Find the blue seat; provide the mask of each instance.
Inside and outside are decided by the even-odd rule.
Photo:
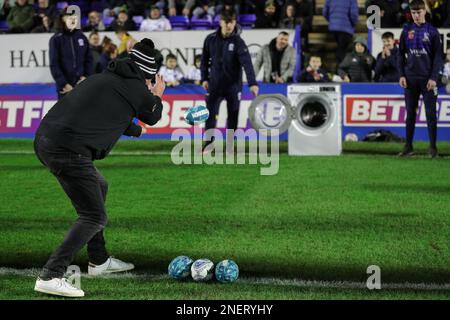
[[[144,17],[142,16],[133,16],[132,19],[133,20],[135,24],[139,26],[142,22],[144,19]]]
[[[62,2],[57,2],[56,6],[57,10],[61,11],[62,10],[66,7],[68,6],[68,2],[64,2],[66,1]]]
[[[242,14],[238,16],[238,22],[243,29],[252,29],[254,26],[256,19],[256,15],[254,14]]]
[[[9,28],[6,20],[1,20],[0,23],[0,31],[7,31]]]
[[[170,22],[172,27],[172,30],[185,30],[189,29],[190,24],[189,19],[187,16],[172,16],[168,18]]]
[[[96,11],[100,13],[102,13],[105,7],[103,2],[101,1],[94,1],[92,2],[90,7],[91,11]]]
[[[194,30],[207,30],[211,29],[212,25],[212,18],[209,16],[204,17],[206,18],[200,18],[192,17],[191,22],[190,20],[191,29]]]
[[[87,26],[88,24],[88,17],[82,17],[80,22],[81,24],[81,28],[83,28]]]
[[[220,24],[220,15],[216,15],[213,20],[213,28],[218,28]]]
[[[102,18],[104,24],[107,28],[114,20],[114,17],[110,16],[106,16]]]

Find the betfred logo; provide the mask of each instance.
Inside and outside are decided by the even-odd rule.
[[[349,126],[372,127],[372,126],[383,127],[405,127],[406,107],[403,95],[346,95],[343,100],[344,102],[344,125]],[[450,127],[450,96],[444,95],[438,97],[437,108],[438,126],[445,127]],[[419,102],[419,108],[416,122],[416,126],[422,127],[426,127],[426,117],[425,110],[422,99]]]

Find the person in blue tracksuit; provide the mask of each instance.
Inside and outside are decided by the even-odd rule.
[[[437,124],[436,106],[438,93],[437,88],[437,81],[444,62],[442,58],[443,53],[441,41],[439,33],[431,24],[426,22],[426,8],[423,0],[413,0],[410,4],[410,9],[414,22],[406,25],[403,30],[400,38],[399,55],[399,60],[400,86],[405,89],[405,100],[407,112],[406,123],[406,144],[399,156],[410,156],[414,154],[413,149],[413,139],[420,95],[422,95],[426,112],[428,131],[430,143],[429,153],[432,158],[436,157],[438,154],[436,146]]]
[[[224,98],[227,103],[228,116],[227,129],[237,129],[240,100],[242,88],[242,68],[244,68],[247,78],[250,90],[256,97],[258,94],[258,87],[250,55],[246,44],[239,34],[240,33],[236,23],[236,14],[232,11],[222,11],[220,18],[220,26],[219,30],[207,36],[204,42],[201,64],[201,77],[202,85],[207,92],[206,101],[207,107],[210,113],[209,119],[206,122],[206,130],[215,128],[220,104]],[[206,137],[208,141],[204,147],[211,143],[214,139]]]
[[[61,14],[61,25],[62,31],[54,34],[49,41],[50,69],[52,76],[56,83],[58,98],[60,99],[74,88],[74,87],[93,73],[93,59],[88,40],[84,34],[77,27],[78,18],[76,14],[72,14],[64,10]]]

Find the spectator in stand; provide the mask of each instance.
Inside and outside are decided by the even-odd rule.
[[[394,82],[398,83],[400,78],[398,68],[398,64],[399,50],[395,43],[394,36],[392,32],[386,32],[382,34],[383,47],[383,51],[378,54],[375,69],[375,73],[374,80],[377,82]]]
[[[446,5],[444,8],[445,12],[446,12],[445,15],[446,18],[442,26],[444,28],[450,28],[450,0],[447,0]]]
[[[314,13],[314,8],[312,0],[291,0],[287,5],[291,4],[295,6],[295,12],[296,24],[301,24],[301,37],[303,44],[303,49],[308,51],[309,47],[309,34],[312,30],[312,25]]]
[[[17,1],[14,7],[12,7],[8,15],[7,20],[8,26],[9,28],[8,33],[25,33],[30,32],[34,24],[34,11],[32,5],[28,4],[27,0],[17,0]]]
[[[144,20],[141,23],[139,31],[144,31],[148,32],[155,31],[168,31],[172,29],[171,26],[170,22],[165,16],[161,15],[161,12],[158,6],[153,6],[151,9],[149,16]]]
[[[166,86],[171,87],[175,87],[179,85],[183,82],[184,75],[182,71],[178,66],[177,57],[173,54],[171,53],[166,56],[166,65],[161,67],[159,73],[163,78],[166,83]]]
[[[447,94],[448,93],[450,93],[450,49],[449,47],[446,51],[446,56],[445,63],[441,72],[440,77],[440,81],[442,85],[445,85]]]
[[[115,31],[115,33],[120,42],[118,49],[119,56],[123,54],[124,53],[125,57],[127,54],[131,49],[137,41],[133,38],[123,26],[118,26]]]
[[[367,45],[367,40],[359,36],[354,42],[354,49],[352,53],[348,53],[345,58],[339,66],[338,71],[339,76],[346,82],[372,82],[372,72],[374,68],[375,63],[374,59],[368,50]]]
[[[136,30],[136,26],[134,22],[130,19],[129,18],[127,11],[123,9],[119,11],[119,12],[116,19],[112,22],[108,29],[108,30],[112,31],[116,30],[118,26],[122,26],[123,27],[128,31],[132,31]]]
[[[285,6],[284,11],[284,15],[281,19],[279,23],[279,27],[285,29],[294,29],[296,25],[300,24],[300,21],[296,18],[295,13],[295,6],[291,3],[289,3]]]
[[[370,6],[375,5],[379,7],[381,11],[381,28],[396,28],[400,26],[400,19],[401,13],[400,4],[401,6],[400,0],[366,0],[366,6],[365,4],[366,10]]]
[[[92,31],[89,35],[89,47],[90,47],[93,60],[93,66],[96,66],[100,59],[103,49],[103,47],[100,43],[100,36],[98,32],[96,31]],[[104,40],[107,38],[105,36]]]
[[[35,8],[36,15],[37,17],[42,18],[45,16],[49,17],[53,19],[58,17],[58,11],[55,5],[51,5],[49,4],[49,0],[38,0],[38,6],[36,10]],[[38,21],[39,25],[41,21]]]
[[[355,27],[358,23],[359,11],[357,0],[326,0],[325,5],[323,8],[323,15],[329,23],[329,30],[334,36],[337,43],[337,52],[336,50],[337,64],[339,65],[345,57],[347,50],[352,41],[353,35],[355,31]]]
[[[195,1],[189,0],[168,0],[168,12],[169,16],[175,16],[180,15],[189,16],[194,5]]]
[[[195,3],[194,9],[192,13],[193,16],[197,18],[202,18],[206,16],[214,17],[216,15],[215,8],[215,1],[207,0],[196,0]]]
[[[235,0],[218,0],[216,5],[215,8],[215,14],[218,15],[223,11],[232,11],[236,12],[237,15],[239,15],[241,11],[241,2],[243,1]]]
[[[428,7],[429,18],[430,23],[437,28],[442,26],[444,23],[447,17],[447,1],[441,0],[426,0],[426,3]]]
[[[412,18],[411,13],[409,7],[409,1],[411,0],[402,0],[400,6],[400,18],[399,25],[402,25],[408,22],[412,22]]]
[[[262,67],[264,67],[264,72],[263,81],[269,83],[282,83],[291,82],[296,63],[296,52],[294,48],[288,44],[289,40],[289,35],[287,32],[281,31],[276,38],[272,39],[270,43],[263,46],[258,53],[253,66],[256,76],[258,74]]]
[[[103,15],[104,17],[109,16],[118,16],[120,12],[126,8],[125,0],[107,0],[107,5],[105,9],[103,11]]]
[[[257,17],[255,23],[255,28],[259,29],[270,28],[277,28],[278,26],[278,22],[276,12],[277,9],[274,0],[267,0],[265,3],[265,7],[264,12],[257,13]]]
[[[31,33],[51,33],[55,32],[53,25],[53,19],[45,15],[41,18],[41,23],[35,27],[31,30]]]
[[[201,64],[201,54],[199,54],[194,57],[194,65],[190,66],[187,73],[185,81],[187,83],[193,83],[197,85],[201,85],[201,68],[200,70]]]
[[[11,9],[15,4],[16,0],[0,0],[0,20],[6,20],[9,13]]]
[[[322,68],[322,60],[320,56],[314,54],[310,56],[309,61],[308,67],[297,77],[297,82],[306,83],[320,83],[331,82],[328,76],[327,71]]]
[[[66,9],[61,14],[61,25],[63,29],[51,37],[49,43],[50,69],[52,76],[56,83],[58,98],[60,99],[68,93],[77,85],[93,73],[92,55],[89,46],[88,40],[80,30],[76,29],[79,19],[76,14],[68,13]]]
[[[99,60],[96,65],[95,70],[96,73],[100,73],[104,71],[107,67],[110,61],[117,58],[118,54],[117,46],[115,44],[111,43],[104,48],[103,47],[103,52]]]
[[[130,17],[139,16],[143,16],[144,18],[147,14],[147,10],[149,6],[149,1],[147,0],[126,0],[126,5],[128,9],[128,13]]]
[[[88,15],[88,25],[83,28],[83,31],[87,32],[92,31],[105,31],[105,25],[104,25],[99,12],[95,11],[91,11]]]

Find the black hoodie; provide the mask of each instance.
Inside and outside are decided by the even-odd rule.
[[[104,73],[93,75],[82,82],[53,106],[43,119],[35,135],[44,135],[59,145],[72,151],[96,159],[101,159],[106,157],[122,134],[130,136],[139,136],[141,132],[141,127],[132,123],[134,117],[149,125],[155,125],[161,118],[162,106],[161,99],[150,92],[145,84],[144,74],[130,58],[112,61]]]

